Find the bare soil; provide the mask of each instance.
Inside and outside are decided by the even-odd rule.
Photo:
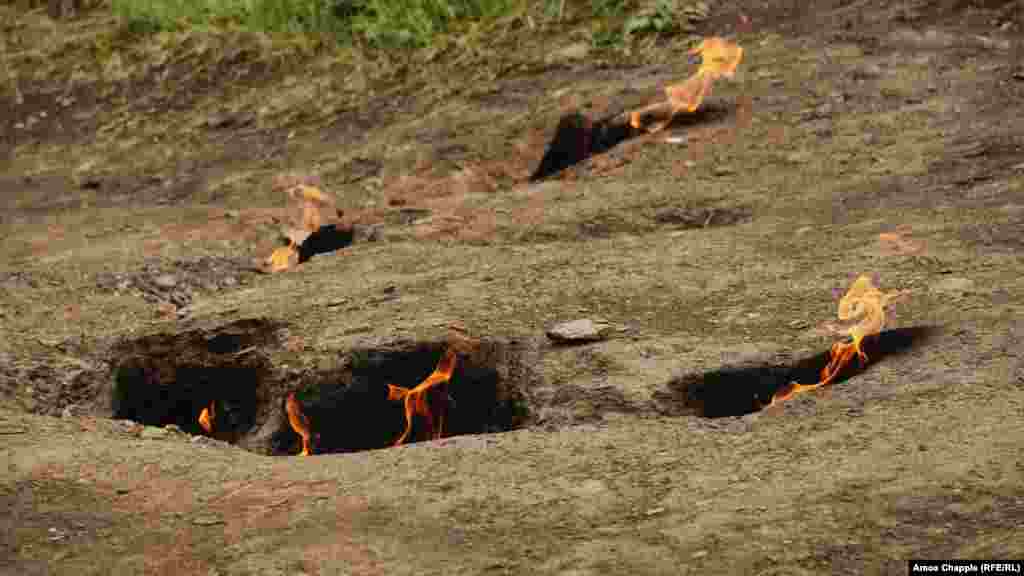
[[[717,2],[699,34],[732,34],[746,50],[736,81],[717,84],[706,110],[658,135],[633,137],[540,183],[527,183],[565,110],[576,107],[596,118],[648,103],[665,84],[690,75],[683,36],[627,53],[592,51],[584,59],[552,59],[580,32],[512,30],[483,46],[373,62],[284,47],[235,32],[124,38],[98,10],[59,24],[38,13],[2,7],[6,81],[0,105],[0,239],[0,509],[0,574],[904,574],[908,558],[1024,558],[1024,239],[1024,7],[1018,2]],[[272,179],[287,172],[315,175],[345,211],[345,224],[374,231],[275,276],[256,273],[252,263],[278,244],[291,207]],[[834,386],[764,409],[774,390],[792,380],[809,382],[828,359],[838,298],[861,273],[875,274],[882,291],[910,291],[891,311],[887,331],[868,343],[869,364],[848,370]],[[401,409],[374,396],[388,379],[407,386],[428,374],[454,321],[484,343],[451,383],[453,437],[387,447],[401,425]],[[323,438],[323,452],[305,459],[284,415],[284,396],[299,389]],[[544,334],[552,325],[583,317],[612,325],[604,341],[574,346],[555,345]],[[191,418],[213,398],[230,428],[210,438]]]

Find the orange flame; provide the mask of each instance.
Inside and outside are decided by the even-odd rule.
[[[215,409],[214,402],[211,401],[210,405],[202,410],[199,416],[198,421],[200,425],[208,434],[212,434],[213,430],[213,423],[215,416]]]
[[[421,415],[426,421],[427,433],[433,439],[439,439],[443,436],[447,404],[446,399],[442,397],[438,405],[437,427],[434,426],[434,415],[427,398],[427,394],[436,387],[442,394],[446,393],[443,385],[449,382],[456,365],[457,354],[454,346],[449,346],[434,371],[423,382],[411,389],[404,387],[388,384],[388,399],[392,401],[404,401],[406,426],[404,431],[394,444],[396,446],[403,444],[411,432],[414,415]]]
[[[694,113],[706,97],[710,95],[712,84],[720,78],[733,78],[743,55],[743,47],[719,37],[705,38],[697,47],[688,51],[688,55],[701,55],[702,61],[698,71],[685,81],[665,88],[667,102],[660,102],[631,113],[629,122],[633,128],[640,129],[643,123],[642,118],[647,113],[656,112],[663,114],[667,111],[667,119],[648,128],[648,132],[655,133],[667,127],[675,116],[683,112]]]
[[[290,425],[293,429],[302,439],[302,450],[300,455],[307,456],[312,455],[311,441],[311,427],[308,419],[302,412],[299,404],[295,397],[295,393],[293,390],[288,396],[286,400],[286,410]]]
[[[298,261],[298,249],[295,243],[291,241],[287,246],[282,246],[276,249],[268,256],[264,262],[264,267],[267,272],[274,273],[283,271],[289,269],[294,261]]]
[[[838,309],[838,318],[843,321],[860,320],[846,331],[853,341],[834,343],[830,351],[830,363],[821,371],[819,383],[804,385],[795,382],[774,394],[770,406],[789,399],[798,394],[816,389],[832,383],[840,372],[857,356],[863,365],[869,360],[861,345],[866,336],[879,334],[885,322],[885,306],[907,292],[882,293],[873,283],[868,275],[860,275],[840,301]]]
[[[263,270],[268,273],[275,273],[287,270],[294,267],[298,263],[299,247],[312,233],[317,231],[333,217],[343,217],[343,211],[337,209],[334,198],[315,187],[305,184],[295,184],[286,188],[285,193],[289,199],[299,204],[301,212],[296,219],[299,227],[287,230],[288,245],[277,248],[263,261],[262,266]]]

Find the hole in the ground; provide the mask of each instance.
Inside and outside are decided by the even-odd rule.
[[[786,366],[770,365],[727,367],[704,373],[683,376],[668,383],[669,393],[662,398],[669,412],[675,412],[679,408],[709,418],[740,416],[756,412],[769,405],[774,394],[794,381],[804,384],[812,384],[820,380],[822,370],[828,365],[832,353],[826,351]],[[862,367],[856,360],[840,371],[831,386],[838,385],[889,357],[904,353],[928,340],[937,330],[933,327],[924,326],[889,330],[864,340],[863,349],[870,360]]]
[[[175,425],[187,433],[208,435],[234,443],[256,425],[263,383],[271,374],[270,362],[260,353],[260,348],[269,344],[274,338],[275,324],[261,320],[242,320],[212,332],[197,330],[180,334],[156,334],[121,343],[112,350],[115,359],[111,397],[112,418],[133,420],[146,425],[157,426]],[[206,431],[199,420],[205,408],[208,412],[210,430]]]
[[[623,141],[636,135],[637,131],[618,116],[594,122],[578,111],[563,115],[560,119],[553,138],[534,173],[530,176],[529,181],[537,181],[556,174],[567,168],[575,165],[595,154],[605,152]]]
[[[359,451],[392,447],[407,428],[403,401],[389,398],[389,384],[412,389],[436,371],[446,350],[445,343],[404,343],[385,348],[353,350],[348,356],[344,368],[307,377],[296,387],[295,398],[311,429],[312,449],[315,454]],[[513,430],[525,423],[524,379],[520,376],[514,351],[502,344],[483,342],[477,351],[457,356],[454,369],[447,384],[433,388],[425,395],[426,407],[433,416],[433,427],[428,426],[427,418],[419,414],[414,416],[406,444],[431,439],[433,431],[442,437]],[[279,398],[281,416],[277,431],[271,439],[270,451],[275,454],[297,454],[302,448],[301,439],[285,415],[285,398]],[[438,411],[443,411],[444,422],[438,420]]]
[[[310,234],[298,248],[298,263],[304,263],[316,255],[333,252],[351,245],[354,240],[354,228],[338,228],[336,224],[322,226],[316,231]]]
[[[595,121],[580,112],[569,112],[560,118],[553,137],[546,150],[538,166],[528,180],[532,183],[557,174],[565,169],[576,165],[593,156],[605,153],[627,140],[639,136],[645,132],[633,128],[628,121],[628,114],[622,113]],[[670,127],[685,127],[719,120],[728,115],[731,109],[723,104],[708,103],[692,114],[681,115],[672,120]]]

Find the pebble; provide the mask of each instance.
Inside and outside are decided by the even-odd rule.
[[[163,439],[168,437],[172,433],[168,429],[162,428],[147,426],[141,431],[140,437],[144,439]]]
[[[960,294],[970,292],[974,285],[973,279],[959,277],[950,277],[934,284],[932,288],[934,291],[950,294]]]
[[[563,342],[587,342],[604,340],[613,329],[612,325],[601,322],[596,322],[590,319],[581,319],[556,325],[547,331],[547,336],[554,341]]]
[[[177,284],[177,280],[175,276],[170,274],[163,274],[154,278],[154,283],[158,286],[165,288],[174,288]]]

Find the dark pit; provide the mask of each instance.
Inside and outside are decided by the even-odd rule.
[[[579,163],[593,155],[605,152],[622,142],[636,135],[636,131],[628,124],[615,117],[594,121],[590,120],[587,116],[578,112],[573,112],[561,116],[552,140],[548,146],[540,163],[529,179],[532,182],[545,179]]]
[[[198,420],[204,408],[213,407],[214,419],[211,436],[225,441],[236,442],[256,425],[261,401],[265,401],[265,383],[273,373],[270,362],[259,350],[274,339],[275,324],[259,320],[247,320],[234,323],[213,332],[197,330],[180,334],[156,334],[124,342],[115,347],[112,355],[116,360],[112,374],[111,410],[113,418],[131,420],[150,426],[175,425],[183,431],[192,434],[206,434]]]
[[[335,224],[322,226],[314,232],[310,234],[298,248],[298,262],[303,263],[309,260],[314,256],[333,252],[349,246],[353,243],[355,234],[354,228],[338,228]]]
[[[314,374],[304,378],[295,391],[299,406],[309,420],[314,439],[313,449],[316,454],[340,453],[392,447],[404,431],[406,423],[403,402],[388,399],[388,383],[412,389],[433,373],[444,353],[445,343],[401,343],[381,349],[360,349],[351,351],[344,362],[344,367],[332,372]],[[427,398],[433,408],[447,407],[443,437],[509,431],[525,423],[527,413],[514,353],[502,345],[484,342],[477,353],[460,355],[448,385],[436,387]],[[292,428],[285,416],[282,397],[280,426],[270,441],[273,454],[296,454],[301,448],[300,437]],[[416,416],[406,445],[430,439],[422,417]]]
[[[829,350],[787,365],[763,365],[724,367],[708,372],[683,375],[668,383],[668,393],[659,394],[661,411],[670,414],[694,413],[707,418],[735,417],[757,412],[770,405],[773,395],[793,382],[812,384],[820,381],[821,371],[828,365],[831,355]],[[862,347],[869,360],[865,366],[856,358],[840,372],[829,386],[838,386],[889,357],[902,354],[923,343],[937,331],[934,327],[911,327],[885,331],[875,336],[865,338]]]
[[[301,437],[288,421],[286,398],[294,392],[299,408],[310,424],[314,454],[341,453],[392,447],[406,428],[404,402],[388,399],[388,383],[411,389],[433,373],[446,349],[446,342],[394,342],[377,347],[353,349],[330,360],[336,368],[298,371],[275,367],[270,358],[282,353],[287,327],[264,320],[244,320],[213,329],[148,335],[119,343],[112,350],[110,416],[161,428],[172,424],[187,434],[207,436],[267,455],[293,455],[301,452]],[[527,417],[525,390],[532,378],[532,366],[523,361],[524,346],[515,343],[483,341],[471,352],[459,355],[450,382],[427,395],[430,406],[447,408],[442,437],[507,431],[525,425]],[[421,416],[416,415],[405,445],[431,439]],[[212,413],[210,430],[199,423],[204,409]]]
[[[536,182],[557,175],[566,169],[580,164],[594,156],[606,153],[625,141],[646,133],[642,130],[634,129],[628,122],[629,113],[620,113],[597,120],[593,120],[583,113],[576,111],[562,115],[559,120],[553,136],[538,166],[529,178],[529,182]],[[720,121],[733,112],[735,108],[723,104],[707,102],[694,113],[680,115],[674,118],[669,126],[679,128]]]

